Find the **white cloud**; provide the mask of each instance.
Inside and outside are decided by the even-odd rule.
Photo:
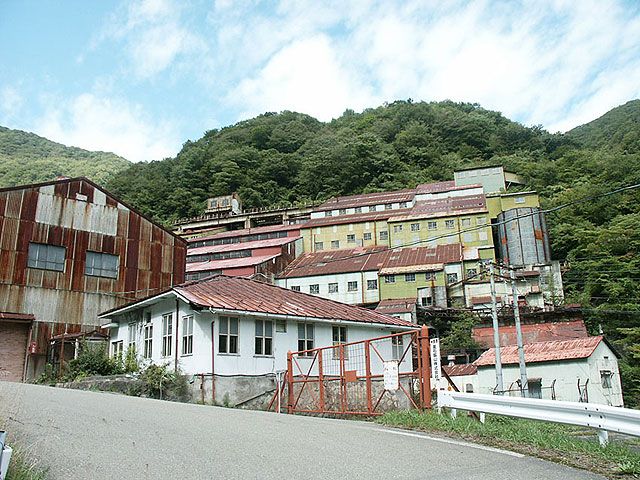
[[[0,91],[0,120],[4,126],[11,121],[11,119],[17,116],[24,103],[24,99],[17,89],[10,86],[5,86]]]
[[[139,106],[132,106],[125,101],[99,97],[86,92],[68,101],[51,101],[45,115],[35,124],[34,131],[38,134],[55,141],[71,146],[75,146],[89,150],[99,150],[113,152],[132,161],[154,160],[172,156],[178,152],[182,143],[171,124],[151,120]]]

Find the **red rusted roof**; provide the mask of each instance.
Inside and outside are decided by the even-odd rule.
[[[204,307],[242,312],[252,312],[301,317],[306,318],[329,319],[420,328],[419,325],[363,308],[334,301],[245,278],[222,275],[216,275],[206,279],[189,282],[176,286],[173,290],[190,302]]]
[[[395,215],[389,219],[390,222],[401,221],[409,219],[428,218],[439,217],[447,215],[457,215],[487,212],[486,200],[484,195],[479,194],[477,195],[470,195],[458,197],[451,197],[440,199],[427,200],[417,201],[407,214],[401,215]]]
[[[236,243],[190,248],[187,252],[187,256],[196,255],[236,251],[274,247],[281,246],[298,240],[301,237],[285,237],[249,242]]]
[[[312,219],[308,222],[301,225],[301,228],[312,228],[318,226],[323,226],[353,223],[361,223],[369,221],[373,222],[375,221],[386,220],[392,216],[401,215],[405,215],[409,213],[411,209],[407,208],[403,209],[388,210],[373,212],[337,216]]]
[[[576,321],[551,322],[539,323],[523,323],[521,327],[523,342],[527,344],[550,341],[563,341],[578,338],[584,338],[589,337],[584,323],[581,319]],[[482,346],[488,348],[494,346],[493,327],[475,327],[472,332],[472,336],[473,340]],[[517,335],[515,325],[500,325],[499,330],[500,344],[503,346],[516,344]],[[491,299],[487,297],[489,301],[484,303],[490,303]]]
[[[378,270],[390,252],[386,246],[370,246],[368,247],[360,247],[349,249],[326,250],[304,253],[293,261],[288,266],[277,278],[291,278],[342,273]]]
[[[250,257],[246,257],[200,262],[187,263],[186,268],[186,273],[218,270],[228,268],[238,268],[258,265],[279,256],[278,254],[271,255]]]
[[[322,211],[338,209],[342,209],[374,205],[404,202],[408,202],[412,200],[415,194],[415,189],[403,190],[387,192],[380,192],[357,195],[332,198],[315,208],[314,211]]]
[[[35,316],[32,314],[17,313],[5,312],[0,312],[0,320],[4,320],[27,321],[35,321]]]
[[[529,363],[581,359],[590,357],[603,339],[602,335],[591,337],[562,341],[541,342],[524,345],[525,362]],[[516,345],[501,347],[501,356],[502,364],[519,364],[518,348]],[[473,364],[477,366],[495,365],[495,348],[491,348],[480,356]]]
[[[456,243],[425,247],[421,247],[399,248],[392,250],[385,260],[380,269],[380,275],[442,270],[444,264],[453,263],[460,263],[461,259],[468,260],[479,259],[477,248],[463,248],[462,244]]]
[[[430,194],[443,193],[451,191],[465,190],[469,189],[478,188],[482,188],[482,184],[472,184],[466,185],[456,186],[455,181],[445,181],[443,182],[439,182],[427,184],[422,184],[417,186],[416,191],[417,194]]]
[[[274,225],[251,228],[239,230],[234,230],[221,232],[205,236],[193,238],[188,240],[189,243],[206,240],[226,238],[231,238],[241,236],[262,234],[283,231],[299,230],[301,228],[302,224],[297,224],[295,225]]]
[[[411,313],[415,311],[417,298],[415,297],[411,298],[387,299],[381,301],[375,310],[381,313],[389,314],[398,313]]]
[[[456,364],[449,366],[445,366],[443,367],[446,373],[451,377],[456,376],[473,375],[477,373],[477,366],[472,364]]]

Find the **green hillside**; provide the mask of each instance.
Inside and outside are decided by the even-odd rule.
[[[359,113],[348,111],[328,124],[295,112],[268,113],[220,130],[210,130],[200,140],[188,141],[176,158],[145,164],[134,164],[114,177],[106,187],[156,219],[165,222],[202,213],[207,197],[238,191],[246,208],[320,200],[334,196],[413,187],[419,183],[452,179],[455,168],[499,163],[525,177],[529,187],[539,191],[543,208],[550,208],[598,195],[626,185],[640,184],[640,153],[637,148],[640,131],[640,101],[636,100],[566,134],[550,134],[540,127],[526,127],[474,104],[399,101]],[[633,190],[572,205],[547,215],[554,258],[564,261],[566,301],[581,303],[591,335],[603,330],[624,356],[621,366],[627,403],[640,404],[640,225],[640,190]]]
[[[86,177],[100,184],[106,183],[115,173],[124,169],[130,165],[129,161],[112,153],[89,151],[74,147],[69,147],[56,143],[32,133],[0,127],[0,188],[18,185],[50,181],[60,176],[76,177],[81,176]]]

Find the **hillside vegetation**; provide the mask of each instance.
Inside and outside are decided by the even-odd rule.
[[[112,153],[89,151],[74,147],[68,147],[31,133],[0,127],[0,188],[26,184],[30,184],[55,180],[59,176],[77,177],[81,176],[86,177],[100,184],[108,182],[116,172],[122,170],[130,165],[129,161]]]
[[[107,185],[108,189],[163,223],[203,212],[206,198],[235,191],[239,192],[246,208],[324,200],[333,196],[413,187],[420,183],[452,179],[455,168],[499,164],[525,177],[529,187],[539,191],[543,208],[551,208],[605,193],[626,185],[640,184],[640,100],[631,101],[590,123],[563,134],[550,134],[540,127],[526,127],[475,104],[445,102],[431,103],[400,101],[358,113],[348,110],[340,117],[326,124],[306,115],[290,112],[268,113],[220,130],[210,130],[199,140],[186,142],[177,157],[159,162],[135,164],[115,176]],[[572,205],[547,215],[554,258],[564,261],[567,269],[564,275],[567,301],[582,303],[591,335],[602,330],[624,356],[621,365],[626,398],[630,404],[640,404],[640,196],[640,190],[633,190]]]

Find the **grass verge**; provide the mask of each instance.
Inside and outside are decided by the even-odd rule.
[[[7,473],[6,480],[45,480],[47,476],[47,471],[39,467],[37,464],[28,453],[14,445],[10,445],[13,449],[13,451]]]
[[[375,420],[384,425],[430,432],[502,448],[538,457],[601,474],[613,479],[632,478],[640,478],[640,455],[619,441],[611,441],[607,447],[603,448],[599,445],[595,430],[587,430],[565,425],[493,415],[487,415],[485,425],[460,412],[455,420],[445,413],[429,412],[422,413],[414,410],[390,412]]]

